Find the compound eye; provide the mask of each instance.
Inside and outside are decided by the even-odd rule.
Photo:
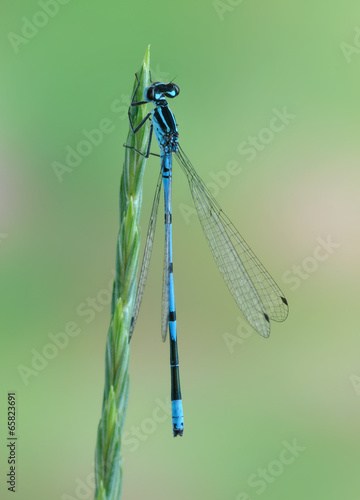
[[[165,93],[166,96],[170,98],[174,98],[179,95],[180,90],[178,86],[174,84],[171,84],[171,90]],[[170,87],[170,84],[169,85]]]
[[[147,88],[145,98],[149,101],[151,102],[155,100],[155,89],[153,85]]]

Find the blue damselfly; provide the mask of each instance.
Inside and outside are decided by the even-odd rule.
[[[149,140],[146,153],[134,150],[147,158],[150,154],[151,140],[154,131],[160,150],[161,169],[157,183],[140,274],[130,332],[131,337],[139,311],[148,271],[152,249],[162,183],[164,187],[165,217],[165,251],[163,281],[162,314],[162,337],[165,342],[168,328],[170,341],[171,393],[173,429],[174,436],[183,435],[184,421],[180,384],[173,272],[172,245],[172,208],[171,203],[172,157],[174,155],[187,178],[197,213],[209,246],[220,271],[237,304],[248,321],[261,336],[268,337],[270,333],[270,319],[277,321],[284,321],[288,314],[288,303],[280,289],[220,207],[196,172],[178,142],[178,130],[175,118],[168,105],[166,98],[174,98],[179,95],[179,87],[173,83],[153,82],[144,92],[144,100],[136,102],[135,97],[140,84],[139,80],[132,97],[131,106],[137,106],[151,102],[155,106],[135,128],[132,123],[129,110],[129,118],[132,131],[135,135],[147,120],[151,120]]]

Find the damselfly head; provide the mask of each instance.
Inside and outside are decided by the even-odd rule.
[[[155,82],[144,90],[144,97],[147,101],[156,103],[165,100],[165,98],[173,98],[179,95],[180,90],[178,86],[171,82],[169,83]]]

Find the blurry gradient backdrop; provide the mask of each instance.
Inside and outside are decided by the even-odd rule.
[[[110,318],[110,299],[118,224],[118,192],[128,126],[127,109],[135,73],[140,67],[147,45],[151,43],[151,66],[154,80],[175,80],[182,92],[171,104],[179,125],[181,145],[223,208],[283,290],[290,304],[290,315],[284,324],[273,323],[270,338],[265,339],[253,332],[243,318],[217,270],[195,214],[186,180],[175,164],[173,176],[174,266],[185,428],[184,437],[173,439],[170,416],[169,345],[161,343],[160,326],[163,240],[161,206],[151,266],[140,315],[131,344],[130,395],[122,450],[124,463],[123,499],[300,500],[357,500],[360,496],[359,476],[360,352],[359,321],[360,111],[360,2],[235,0],[129,1],[22,0],[2,3],[0,17],[0,318],[1,332],[0,497],[27,500],[81,500],[93,498],[94,451],[103,395],[105,342]],[[17,394],[17,494],[7,492],[7,391]],[[146,166],[141,224],[143,244],[159,167],[158,158],[152,156]],[[65,165],[67,154],[73,165],[59,175],[58,164]],[[77,335],[57,335],[75,327]],[[63,338],[63,346],[55,347],[55,339]],[[102,137],[91,131],[103,127]],[[90,133],[95,144],[85,145]]]

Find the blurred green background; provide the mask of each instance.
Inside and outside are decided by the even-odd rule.
[[[103,395],[105,343],[110,316],[109,305],[118,227],[118,189],[128,128],[127,109],[135,71],[140,67],[147,45],[151,43],[151,64],[154,80],[175,80],[182,92],[171,104],[180,127],[180,142],[205,182],[210,184],[219,202],[279,284],[290,302],[290,316],[284,324],[273,323],[270,339],[260,338],[246,323],[217,271],[195,215],[184,216],[193,205],[185,179],[176,166],[174,173],[174,265],[185,425],[184,437],[173,440],[169,414],[169,346],[161,342],[160,325],[163,239],[162,224],[158,224],[152,263],[141,311],[131,346],[130,395],[123,446],[124,468],[123,499],[249,499],[359,499],[360,340],[359,335],[359,152],[360,5],[356,1],[245,1],[151,2],[25,0],[1,5],[0,151],[1,413],[1,498],[10,498],[4,479],[6,471],[6,392],[17,391],[17,499],[93,499],[93,473],[95,442]],[[158,158],[148,160],[144,183],[142,226],[145,234],[159,167]],[[88,151],[82,140],[105,119],[111,121],[108,132]],[[64,165],[68,150],[83,147],[84,154],[60,176],[55,174],[54,161]],[[67,338],[67,345],[54,350],[54,336],[70,328],[75,321],[78,335]],[[275,116],[287,112],[282,124]]]

